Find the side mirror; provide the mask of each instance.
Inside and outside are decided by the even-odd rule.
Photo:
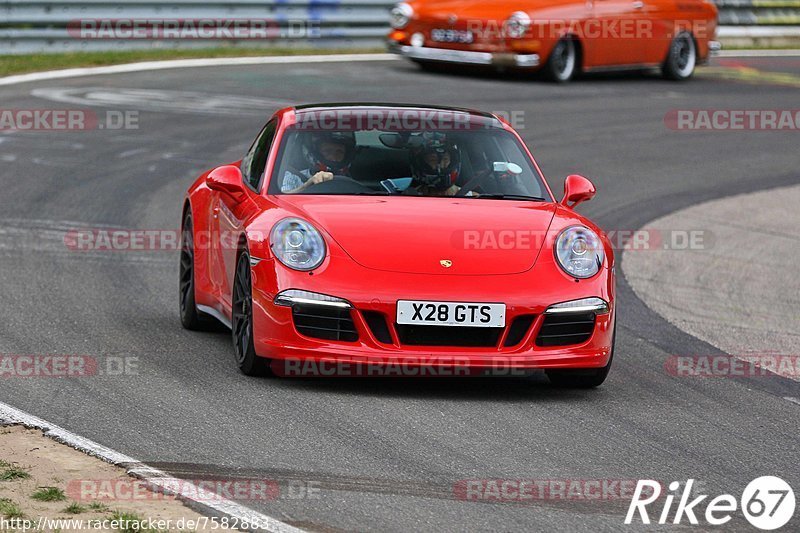
[[[244,197],[245,193],[242,174],[239,168],[233,165],[225,165],[212,170],[207,176],[205,182],[210,189],[228,194],[236,200],[240,200]]]
[[[561,202],[562,205],[572,208],[581,203],[589,200],[595,196],[596,189],[590,180],[580,175],[574,174],[568,176],[565,181],[564,188],[564,196]]]

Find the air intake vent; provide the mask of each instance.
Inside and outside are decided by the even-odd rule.
[[[510,327],[504,343],[504,347],[511,347],[516,346],[521,343],[531,326],[536,315],[520,315],[514,319]]]
[[[372,333],[379,342],[386,344],[392,344],[392,339],[386,319],[382,313],[371,311],[364,311],[362,313]]]
[[[591,336],[594,330],[595,320],[595,315],[592,311],[588,313],[569,313],[546,315],[542,326],[536,340],[536,345],[541,347],[554,346],[562,346],[579,344],[587,341]]]
[[[358,340],[358,335],[350,313],[350,309],[346,309],[316,305],[296,304],[292,306],[293,319],[295,327],[300,334],[317,339],[354,342]]]

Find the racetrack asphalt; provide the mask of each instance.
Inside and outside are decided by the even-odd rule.
[[[796,218],[797,206],[800,201],[800,185],[721,198],[677,211],[647,224],[642,230],[645,235],[675,232],[682,236],[703,228],[693,244],[679,243],[681,250],[655,248],[647,253],[625,252],[625,278],[639,297],[651,308],[681,329],[740,359],[751,357],[772,358],[777,373],[800,381],[800,359],[794,353],[800,339],[800,292],[786,289],[796,286],[793,271],[784,267],[800,260],[800,251],[797,247],[798,233],[789,222]],[[777,354],[791,355],[783,361],[773,357]],[[767,204],[769,209],[753,209]]]
[[[83,108],[139,111],[138,130],[67,132],[0,132],[0,354],[79,354],[139,358],[135,375],[0,379],[0,400],[117,450],[191,480],[210,475],[310,482],[322,488],[319,497],[245,502],[248,506],[297,526],[319,531],[620,530],[627,506],[625,502],[546,499],[514,504],[458,500],[453,485],[464,479],[599,480],[698,480],[706,494],[740,494],[750,479],[776,474],[800,490],[797,461],[800,406],[783,398],[800,396],[799,383],[781,378],[700,379],[672,376],[664,366],[671,355],[722,353],[678,329],[642,304],[621,275],[618,282],[618,330],[615,362],[608,381],[596,391],[568,391],[551,388],[544,377],[455,380],[283,380],[246,378],[236,371],[228,333],[192,333],[181,329],[177,311],[177,255],[173,253],[77,253],[63,245],[69,229],[106,226],[177,230],[183,192],[202,170],[240,158],[272,110],[283,104],[334,101],[387,101],[455,105],[516,114],[521,132],[559,197],[567,174],[584,173],[596,183],[598,196],[578,209],[608,230],[634,230],[654,219],[707,200],[798,183],[797,131],[673,131],[664,116],[676,109],[789,109],[796,107],[800,69],[797,58],[726,60],[696,79],[680,84],[637,74],[596,76],[563,86],[499,75],[425,73],[404,62],[216,67],[75,78],[0,88],[3,109]],[[749,531],[753,528],[737,513],[725,530]],[[776,75],[726,76],[751,66]]]

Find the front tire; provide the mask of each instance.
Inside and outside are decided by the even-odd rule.
[[[693,75],[697,61],[697,48],[694,40],[690,33],[683,32],[676,36],[671,43],[667,57],[662,67],[662,71],[665,78],[678,81],[687,80]]]
[[[269,360],[258,356],[255,351],[253,339],[253,320],[252,283],[250,263],[250,256],[246,250],[240,254],[237,265],[233,291],[232,324],[232,334],[236,364],[241,372],[248,376],[263,376],[270,374]]]
[[[183,220],[181,236],[180,271],[179,294],[180,302],[180,314],[182,326],[186,329],[196,331],[207,331],[211,329],[211,323],[209,319],[201,314],[197,309],[195,298],[195,255],[193,225],[190,211],[188,209]]]
[[[574,40],[567,38],[562,38],[555,46],[544,68],[545,73],[548,79],[557,83],[565,83],[571,80],[574,76],[578,68],[578,59],[577,46]]]

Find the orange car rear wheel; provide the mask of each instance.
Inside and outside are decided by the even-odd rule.
[[[662,67],[662,72],[666,78],[679,81],[686,80],[692,76],[697,62],[697,47],[693,37],[689,32],[682,32],[674,38],[670,46],[667,57]]]

